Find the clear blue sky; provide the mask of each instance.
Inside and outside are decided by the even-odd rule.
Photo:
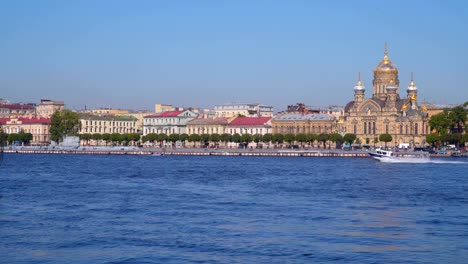
[[[384,42],[388,42],[390,59],[399,67],[400,93],[403,97],[412,71],[419,89],[419,99],[440,103],[460,103],[468,100],[468,1],[261,1],[207,1],[203,0],[181,1],[124,1],[0,0],[0,98],[24,102],[37,102],[42,98],[64,100],[68,108],[101,107],[151,109],[155,103],[168,103],[180,106],[208,107],[227,102],[257,102],[274,106],[277,111],[282,110],[289,104],[300,102],[310,105],[343,105],[352,99],[358,73],[362,72],[367,97],[371,96],[373,69],[383,57]]]

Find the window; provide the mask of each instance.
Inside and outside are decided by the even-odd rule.
[[[418,134],[418,125],[416,122],[414,130],[414,134]]]
[[[364,134],[367,134],[367,124],[368,123],[364,122]]]

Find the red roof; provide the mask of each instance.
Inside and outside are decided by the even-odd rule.
[[[50,118],[39,118],[35,117],[31,118],[25,117],[22,117],[18,118],[0,118],[0,124],[4,125],[12,119],[14,119],[18,120],[18,123],[25,124],[43,124],[47,125],[50,124],[51,120]]]
[[[227,125],[230,126],[262,126],[266,123],[272,118],[270,117],[236,117],[232,122]]]
[[[166,111],[164,112],[151,115],[145,116],[145,118],[151,118],[168,117],[176,117],[184,111],[180,111],[176,110],[177,111]]]
[[[24,110],[31,110],[35,108],[35,106],[30,104],[2,104],[1,106],[0,104],[0,108],[15,110],[19,110],[17,109]]]

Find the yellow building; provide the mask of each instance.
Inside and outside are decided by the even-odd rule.
[[[31,133],[33,137],[32,141],[29,143],[32,145],[45,145],[49,144],[50,140],[50,118],[25,117],[19,117],[17,118],[0,118],[0,123],[1,127],[5,133],[10,134],[14,133],[18,133],[22,131],[25,133]]]
[[[170,111],[176,110],[175,109],[172,105],[166,104],[155,104],[155,113],[160,113]]]
[[[42,117],[50,118],[56,111],[59,111],[64,109],[64,102],[62,101],[54,101],[50,100],[42,99],[40,103],[36,108],[36,115]]]
[[[374,70],[373,91],[371,98],[365,98],[365,88],[361,81],[360,76],[357,84],[354,88],[354,100],[348,103],[345,107],[344,117],[340,122],[338,129],[342,134],[349,133],[354,133],[361,143],[377,143],[379,135],[386,133],[392,135],[393,141],[388,144],[396,146],[403,143],[407,143],[413,146],[425,144],[425,136],[429,133],[428,118],[427,110],[425,106],[420,107],[417,102],[418,89],[414,83],[413,76],[407,90],[406,98],[400,98],[399,89],[398,69],[390,60],[388,55],[387,48],[385,48],[384,57]]]
[[[336,132],[336,122],[334,117],[328,114],[307,113],[295,112],[286,112],[279,115],[271,120],[273,134],[313,134],[328,133],[328,134]]]
[[[114,133],[118,133],[122,134],[129,133],[136,133],[137,131],[136,122],[137,124],[137,119],[133,117],[127,116],[113,116],[111,115],[101,116],[89,114],[80,114],[80,118],[81,128],[79,132],[81,134],[92,134],[96,133],[100,134],[107,133],[111,134]]]

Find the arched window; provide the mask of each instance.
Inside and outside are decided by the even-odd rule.
[[[367,134],[367,124],[368,123],[364,122],[364,134]]]
[[[414,134],[418,134],[418,123],[415,124]]]

